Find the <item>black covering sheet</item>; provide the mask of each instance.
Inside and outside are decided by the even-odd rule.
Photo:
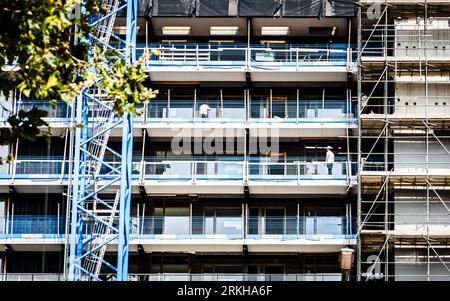
[[[331,0],[332,10],[332,15],[330,16],[340,16],[349,17],[356,16],[356,11],[355,7],[354,2],[353,0],[333,0],[332,2]]]
[[[283,16],[294,17],[298,16],[309,17],[318,17],[322,10],[323,0],[284,0],[283,11]]]
[[[155,16],[192,16],[195,12],[195,8],[196,0],[153,0],[152,15]]]
[[[143,15],[149,8],[151,3],[152,16],[188,16],[221,17],[232,16],[236,15],[236,5],[237,7],[237,15],[243,17],[272,17],[276,16],[297,17],[335,17],[351,17],[355,16],[355,7],[354,0],[139,0],[139,15]]]
[[[148,16],[151,10],[151,6],[152,0],[138,0],[138,16],[142,17],[147,16]],[[122,10],[125,11],[127,10]]]
[[[274,16],[281,7],[280,0],[239,0],[238,12],[239,16],[245,17],[260,16]]]

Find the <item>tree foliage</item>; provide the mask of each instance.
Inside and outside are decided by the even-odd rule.
[[[158,93],[145,86],[146,75],[141,61],[134,65],[127,64],[117,51],[103,51],[103,47],[89,43],[87,38],[92,29],[89,24],[87,15],[102,15],[101,0],[83,0],[85,12],[78,16],[74,13],[82,0],[30,0],[24,1],[0,0],[0,66],[3,70],[0,74],[0,90],[7,98],[12,89],[16,88],[27,98],[49,100],[54,106],[57,100],[62,100],[70,106],[84,88],[91,86],[98,78],[102,78],[98,87],[103,89],[114,103],[114,109],[120,116],[125,112],[140,114],[134,104],[148,101]],[[38,129],[49,125],[41,120],[47,113],[38,109],[27,112],[21,112],[8,120],[10,128],[1,130],[0,144],[12,139],[21,138],[32,141],[40,133]]]

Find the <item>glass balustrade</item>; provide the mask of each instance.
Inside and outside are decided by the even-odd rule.
[[[278,99],[272,99],[268,96],[264,99],[222,99],[218,97],[214,99],[153,99],[147,104],[140,104],[136,106],[145,113],[135,117],[135,122],[154,123],[241,123],[247,122],[252,123],[315,123],[341,123],[356,124],[355,112],[356,112],[355,104],[344,99],[332,100],[311,100],[286,98],[282,100]],[[69,121],[71,108],[64,104],[58,103],[54,109],[48,101],[31,100],[19,102],[19,109],[28,110],[35,107],[48,112],[47,122]]]
[[[28,111],[33,108],[37,108],[41,110],[46,111],[47,113],[46,119],[62,119],[70,117],[71,109],[67,104],[61,101],[57,101],[54,107],[48,100],[25,99],[27,100],[22,100],[17,102],[17,111],[21,110]]]
[[[152,54],[146,61],[146,65],[150,67],[165,66],[178,66],[187,67],[191,66],[204,67],[251,67],[258,68],[270,65],[274,66],[289,67],[330,65],[337,66],[344,66],[349,62],[354,60],[354,45],[340,44],[287,44],[273,45],[253,44],[253,45],[229,43],[220,44],[216,43],[205,44],[199,43],[195,44],[187,43],[153,43],[146,46],[142,44],[137,46],[137,55],[141,56],[151,50],[157,50],[159,54]]]
[[[319,179],[345,179],[351,175],[352,168],[348,165],[355,165],[347,162],[335,162],[331,163],[321,162],[299,162],[282,163],[264,162],[248,162],[248,180],[296,180]]]
[[[297,159],[291,158],[285,162],[274,162],[265,157],[255,157],[250,160],[236,159],[229,159],[225,157],[219,160],[213,160],[171,159],[166,160],[146,158],[142,161],[133,161],[132,166],[132,179],[139,179],[165,181],[242,181],[246,180],[257,181],[290,181],[313,180],[347,180],[356,173],[356,163],[344,161],[338,161],[331,163],[311,160],[307,162]],[[20,158],[9,164],[0,165],[0,179],[9,179],[56,178],[67,179],[71,165],[69,160],[41,158],[24,159]],[[120,168],[121,163],[105,160],[101,167],[100,172],[106,174],[114,168]],[[363,170],[375,166],[371,163],[367,162]],[[430,166],[439,165],[438,163],[429,163]]]
[[[318,122],[322,123],[327,122],[356,122],[353,115],[354,109],[354,105],[344,100],[297,100],[293,99],[273,100],[267,99],[250,99],[250,105],[249,122],[300,122],[304,123],[309,122]]]
[[[0,236],[9,237],[25,237],[22,235],[39,235],[53,237],[65,234],[65,228],[66,218],[62,216],[57,216],[47,215],[43,216],[35,215],[14,215],[16,216],[0,217]]]
[[[335,273],[285,274],[267,274],[263,273],[259,274],[245,274],[227,273],[229,274],[213,273],[210,274],[206,273],[192,274],[184,273],[167,273],[153,274],[145,273],[139,274],[131,273],[128,277],[128,281],[341,281],[341,273]],[[0,273],[0,281],[64,281],[65,279],[64,274],[38,273]],[[116,275],[112,274],[101,274],[98,276],[102,279],[110,281],[114,281]]]

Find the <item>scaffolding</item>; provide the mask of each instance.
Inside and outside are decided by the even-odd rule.
[[[358,165],[358,233],[357,274],[358,280],[450,280],[450,195],[448,191],[450,187],[450,153],[448,144],[450,119],[447,110],[450,99],[450,82],[448,78],[450,63],[450,34],[449,21],[450,1],[400,1],[396,0],[370,1],[361,0],[358,7],[358,102],[359,106]]]
[[[68,280],[101,280],[99,276],[103,265],[112,270],[118,280],[128,280],[128,244],[130,227],[132,132],[132,116],[126,113],[122,116],[117,116],[113,109],[113,99],[98,87],[102,79],[98,78],[93,86],[85,89],[76,100],[74,158],[73,174],[71,176],[68,195],[71,204],[70,234],[66,243],[66,263],[68,258]],[[122,1],[116,0],[104,0],[102,4],[103,12],[95,16],[90,16],[92,32],[87,38],[91,44],[98,44],[104,49],[110,48],[110,40],[116,37],[112,32],[117,13],[126,9],[127,32],[125,41],[119,40],[123,46],[126,63],[133,63],[135,59],[137,8],[137,0]],[[122,149],[120,154],[107,146],[111,131],[122,127]],[[117,244],[117,262],[107,261],[104,256],[110,244]],[[105,161],[105,152],[109,152],[118,157],[119,164]],[[116,196],[111,199],[105,198],[105,192]]]

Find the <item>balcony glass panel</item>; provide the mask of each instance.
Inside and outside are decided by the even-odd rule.
[[[345,218],[341,217],[326,217],[320,216],[322,217],[304,217],[305,230],[305,234],[312,234],[310,235],[319,234],[340,235],[345,234]]]
[[[186,100],[172,99],[170,100],[152,100],[148,105],[147,121],[152,122],[157,122],[161,121],[170,122],[194,122],[192,121],[201,122],[243,122],[246,116],[245,109],[244,100],[200,100]]]
[[[160,162],[149,162],[145,163],[145,172],[146,178],[153,179],[176,180],[187,180],[192,178],[192,170],[193,166],[191,161],[164,161]]]
[[[67,173],[69,166],[69,162],[61,160],[62,159],[49,159],[45,158],[41,159],[37,158],[29,159],[17,159],[13,164],[13,168],[10,173],[14,173],[16,178],[29,178],[34,177],[37,175],[44,175],[50,177],[56,177],[61,176],[64,167],[64,172]]]
[[[65,233],[65,224],[66,222],[65,217],[51,216],[52,215],[43,216],[15,215],[17,216],[0,217],[1,223],[5,226],[1,228],[6,235],[36,234],[42,235],[49,234],[53,235],[57,234],[61,235]]]
[[[301,162],[296,163],[294,162],[290,163],[252,162],[249,165],[249,180],[295,180],[320,178],[323,179],[346,179],[347,162],[332,162],[331,173],[329,171],[327,167],[327,163],[323,162],[318,163],[314,162],[307,163]]]
[[[201,180],[217,180],[221,179],[226,180],[239,180],[243,178],[243,164],[240,162],[216,161],[210,162],[207,161],[203,162],[194,162],[196,179]]]
[[[250,99],[250,122],[336,122],[354,122],[353,111],[352,104],[344,100],[305,100],[287,99],[283,100],[275,99]]]
[[[54,108],[50,102],[51,101],[45,100],[29,99],[18,101],[18,110],[28,111],[35,107],[48,113],[47,118],[55,119],[56,118],[66,118],[70,116],[71,108],[67,104],[62,101],[57,101],[57,102]]]

